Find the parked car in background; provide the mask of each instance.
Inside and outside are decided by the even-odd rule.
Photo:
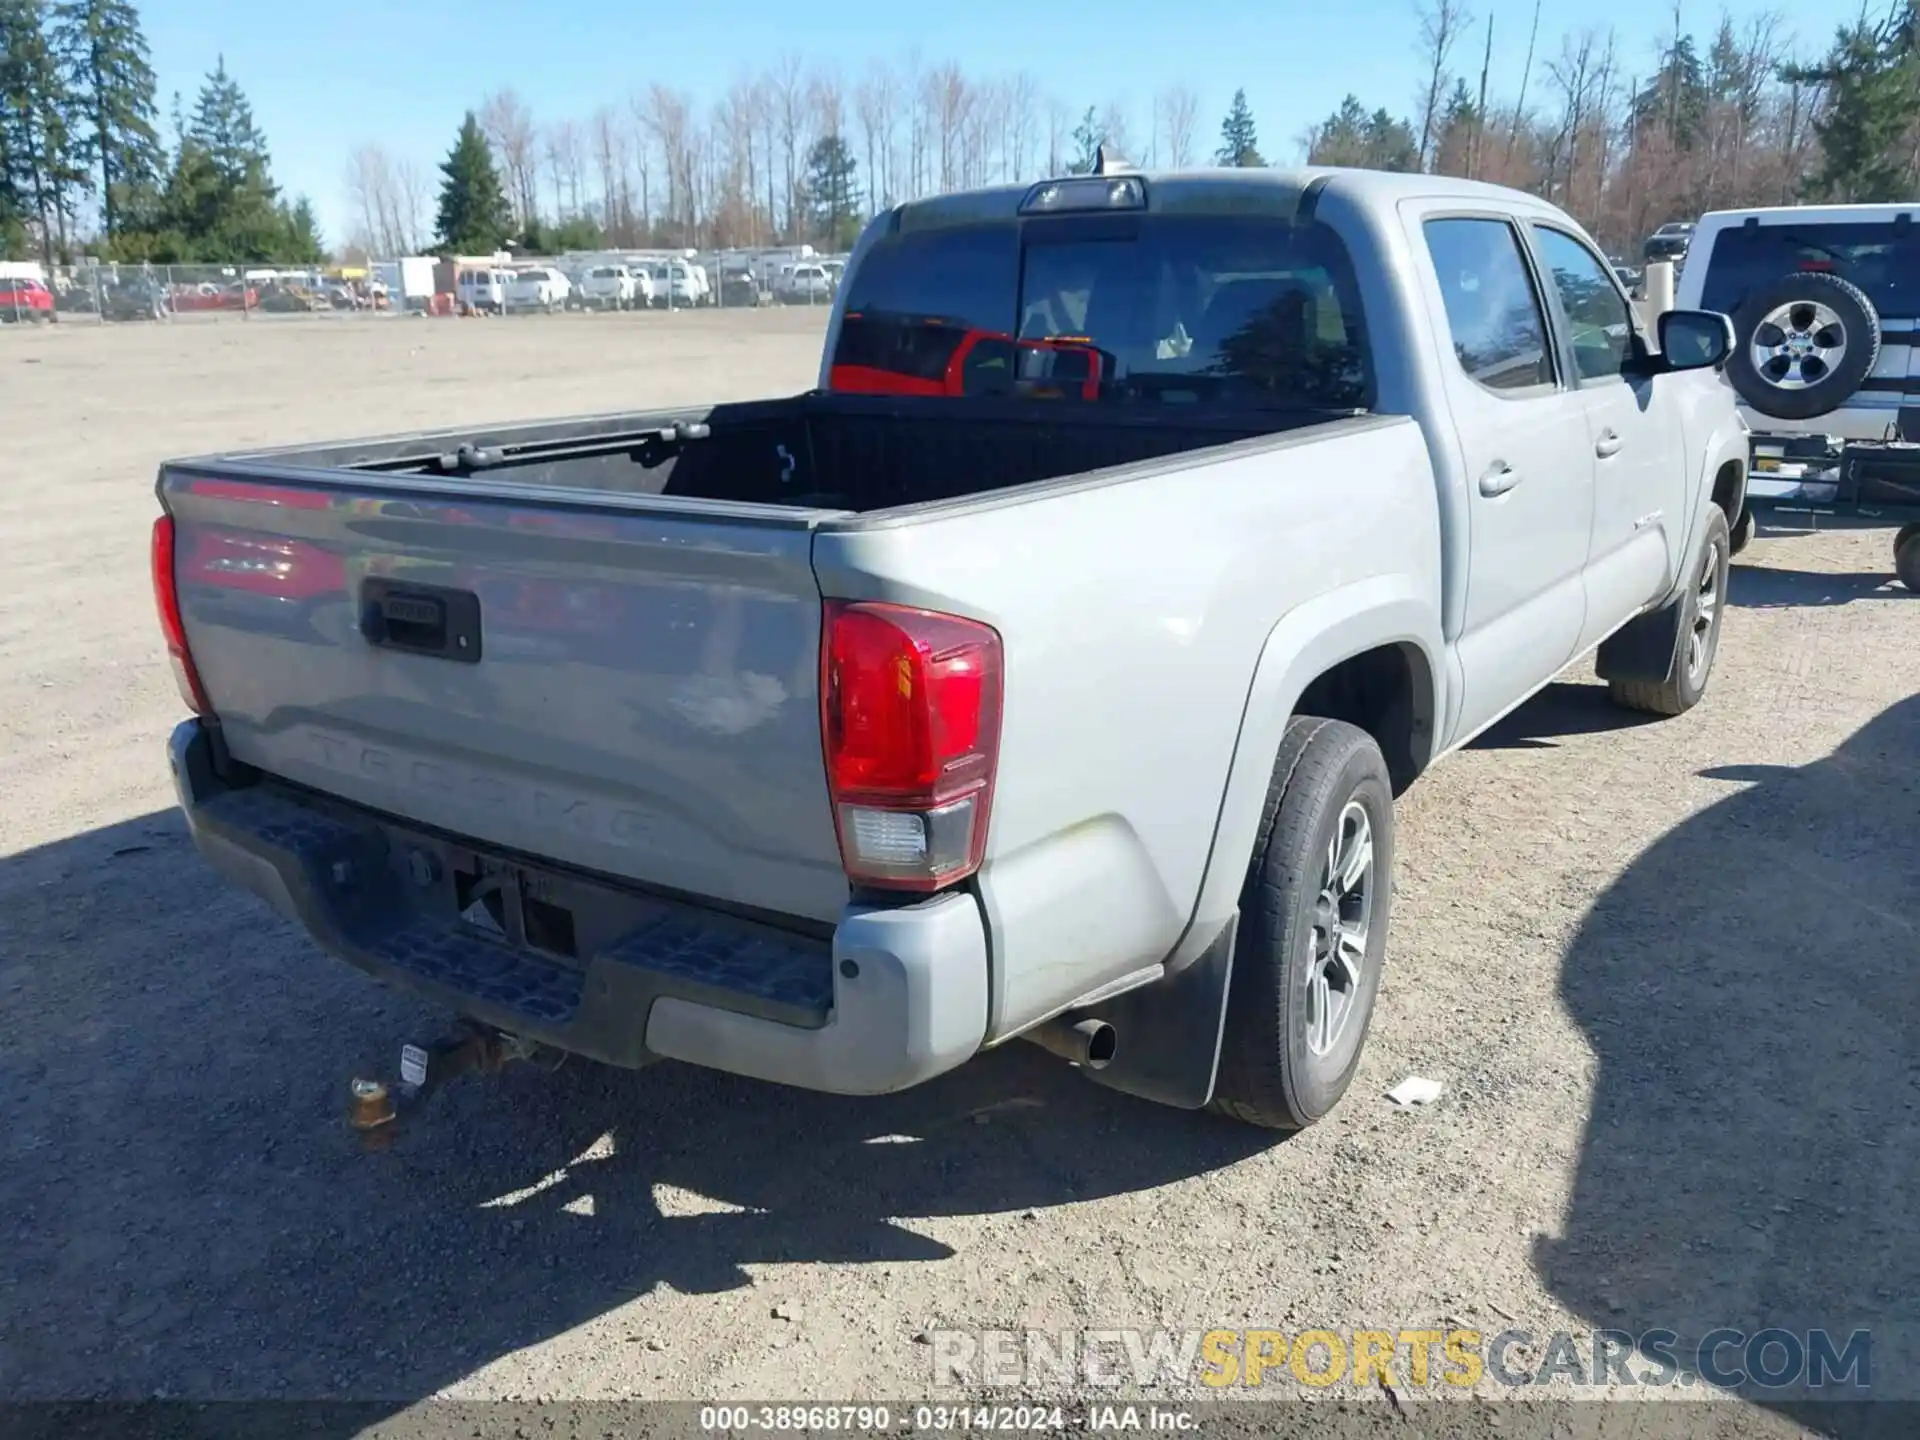
[[[1751,432],[1751,504],[1762,512],[1791,512],[1802,525],[1810,514],[1831,517],[1821,523],[1896,525],[1895,569],[1909,589],[1920,592],[1920,238],[1913,229],[1916,203],[1716,211],[1702,218],[1676,300],[1731,315],[1736,343],[1726,371]],[[1757,522],[1750,512],[1734,530],[1736,551],[1753,533]]]
[[[459,304],[473,310],[494,313],[500,313],[506,305],[508,288],[512,278],[507,272],[488,270],[462,270],[456,280],[456,297]]]
[[[206,860],[357,967],[498,1032],[624,1066],[669,1059],[832,1093],[878,1094],[914,1086],[1014,1038],[1030,1038],[1121,1092],[1288,1130],[1327,1115],[1355,1076],[1389,951],[1397,795],[1586,655],[1625,709],[1678,715],[1706,693],[1725,609],[1728,522],[1744,485],[1745,435],[1717,369],[1730,343],[1724,315],[1672,310],[1650,335],[1579,225],[1536,196],[1438,176],[1250,169],[1069,178],[897,206],[866,229],[827,328],[814,387],[785,397],[505,427],[483,413],[462,429],[166,464],[152,548],[157,605],[185,705],[168,757],[187,827]],[[289,558],[242,572],[233,555]]]
[[[1912,222],[1920,204],[1843,205],[1712,212],[1703,218],[1675,298],[1677,305],[1722,311],[1733,318],[1736,349],[1726,369],[1749,424],[1756,431],[1818,432],[1853,439],[1879,439],[1897,427],[1903,439],[1920,440],[1920,251]]]
[[[582,304],[587,308],[625,310],[644,303],[651,294],[651,281],[643,274],[637,275],[625,265],[602,265],[591,268],[584,274],[579,289]]]
[[[780,298],[787,303],[825,303],[831,300],[835,292],[834,281],[825,267],[817,263],[799,263],[783,275]]]
[[[571,286],[564,274],[554,267],[535,267],[510,273],[505,301],[511,309],[542,309],[555,314],[565,307]]]
[[[719,289],[719,302],[723,307],[746,308],[761,306],[765,301],[765,294],[758,280],[751,271],[742,269],[722,273]]]
[[[1637,293],[1644,280],[1644,272],[1640,267],[1632,265],[1623,257],[1616,254],[1609,254],[1606,258],[1620,284],[1631,293]]]
[[[651,276],[653,293],[651,302],[655,307],[672,308],[693,308],[699,304],[702,291],[691,270],[680,262],[661,262],[652,267]]]
[[[173,311],[173,304],[169,288],[150,275],[129,271],[102,286],[100,312],[106,320],[121,322],[162,319]]]
[[[45,323],[54,319],[56,306],[53,292],[40,280],[24,276],[0,277],[0,322],[22,322]]]
[[[1686,258],[1696,229],[1695,224],[1686,222],[1670,222],[1661,226],[1643,243],[1643,258],[1650,263],[1658,261],[1680,262]]]

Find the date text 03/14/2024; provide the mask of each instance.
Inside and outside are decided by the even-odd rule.
[[[899,1409],[869,1404],[823,1405],[736,1405],[702,1406],[699,1423],[703,1431],[740,1435],[775,1432],[860,1434],[977,1432],[1020,1433],[1060,1432],[1069,1429],[1097,1432],[1153,1431],[1188,1432],[1197,1428],[1192,1411],[1169,1406],[1101,1403],[1082,1408],[1057,1405],[989,1405],[931,1404]]]

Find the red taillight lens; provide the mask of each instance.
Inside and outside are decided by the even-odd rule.
[[[870,884],[918,890],[940,889],[973,873],[983,860],[999,740],[1003,669],[1000,636],[988,626],[954,616],[881,603],[828,601],[826,606],[822,682],[823,741],[844,866],[850,878]]]
[[[190,709],[201,716],[211,716],[212,710],[194,666],[187,643],[180,611],[175,576],[175,533],[173,517],[164,515],[155,520],[152,534],[151,557],[153,588],[163,636],[181,696]]]

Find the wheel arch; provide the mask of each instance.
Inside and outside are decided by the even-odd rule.
[[[1192,921],[1168,968],[1177,968],[1200,954],[1237,907],[1287,721],[1309,701],[1333,706],[1333,717],[1355,723],[1379,739],[1399,794],[1434,758],[1445,705],[1438,601],[1421,594],[1411,576],[1382,576],[1322,595],[1281,617],[1267,636],[1252,676]]]

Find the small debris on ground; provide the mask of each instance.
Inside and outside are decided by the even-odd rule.
[[[1429,1104],[1438,1099],[1445,1090],[1443,1082],[1415,1075],[1403,1080],[1388,1093],[1388,1098],[1403,1109]]]

